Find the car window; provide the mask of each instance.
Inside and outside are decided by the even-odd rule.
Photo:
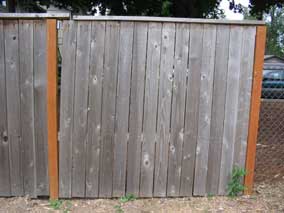
[[[283,72],[282,70],[280,71],[275,71],[269,72],[265,74],[264,78],[268,80],[283,80]]]

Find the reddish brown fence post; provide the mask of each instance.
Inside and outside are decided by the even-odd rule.
[[[47,110],[48,120],[47,118],[48,126],[48,164],[49,172],[50,194],[50,199],[58,199],[58,150],[57,129],[58,131],[57,124],[57,38],[56,19],[47,19]]]
[[[255,52],[254,61],[253,78],[252,91],[251,99],[250,116],[249,125],[248,142],[247,147],[246,164],[246,168],[247,174],[245,177],[245,185],[246,187],[245,194],[251,194],[253,189],[254,175],[255,164],[256,150],[256,145],[258,130],[260,103],[261,92],[262,78],[263,65],[265,48],[266,34],[266,26],[257,26],[256,31]]]

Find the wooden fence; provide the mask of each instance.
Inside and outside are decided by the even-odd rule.
[[[62,72],[60,86],[60,110],[59,145],[57,145],[57,83],[56,62],[57,58],[56,37],[56,20],[0,20],[0,89],[1,109],[0,131],[1,135],[0,152],[0,195],[5,196],[29,194],[33,196],[48,195],[48,183],[51,198],[64,197],[118,197],[130,193],[140,197],[169,197],[214,194],[225,195],[233,166],[237,165],[249,170],[245,180],[249,194],[252,186],[259,105],[261,75],[264,51],[265,29],[262,22],[248,22],[146,17],[85,17],[79,16],[63,22]],[[15,176],[20,183],[21,193],[11,191],[14,187],[13,183]],[[39,33],[35,33],[39,22],[43,29]],[[43,194],[40,190],[41,183],[46,189]],[[36,46],[42,40],[42,49]],[[40,177],[45,177],[44,182],[40,182]],[[12,42],[8,49],[7,42]],[[20,172],[16,177],[13,172]]]
[[[256,26],[197,23],[186,23],[161,21],[105,20],[90,20],[79,17],[72,21],[63,21],[62,87],[61,94],[59,168],[59,191],[61,197],[118,197],[128,193],[143,197],[185,196],[213,194],[225,194],[233,165],[245,166],[252,80]]]
[[[49,195],[49,188],[47,154],[47,145],[46,82],[46,20],[0,20],[0,132],[1,136],[0,147],[0,196],[16,196],[29,195],[33,197]]]

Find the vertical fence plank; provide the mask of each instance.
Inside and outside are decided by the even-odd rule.
[[[11,194],[10,187],[11,189],[10,183],[10,179],[9,156],[9,145],[7,136],[8,132],[7,121],[7,106],[6,89],[6,85],[5,62],[5,48],[4,27],[3,22],[4,21],[0,20],[0,196],[10,196]]]
[[[181,177],[180,196],[192,196],[194,171],[195,154],[197,139],[197,133],[199,105],[200,80],[201,74],[200,75],[201,66],[202,45],[203,39],[203,25],[196,24],[192,24],[190,28],[189,54],[189,66],[188,64],[189,73],[187,85],[186,110],[185,113],[185,125],[184,140],[182,152],[182,166]]]
[[[59,151],[59,196],[71,198],[72,162],[72,137],[73,117],[74,95],[75,80],[76,54],[76,48],[77,22],[71,21],[63,21],[63,35],[64,39],[63,41],[62,64],[61,84],[60,119],[60,128]]]
[[[134,23],[134,34],[132,64],[131,94],[130,101],[129,129],[129,137],[127,157],[127,192],[136,195],[134,196],[139,196],[140,171],[141,153],[142,131],[143,109],[144,92],[145,80],[145,76],[147,41],[147,31],[148,33],[147,23]]]
[[[101,134],[100,136],[101,128],[101,107],[102,95],[103,73],[104,46],[105,32],[105,22],[93,22],[92,25],[91,40],[89,82],[88,118],[88,140],[87,145],[86,168],[86,197],[98,197],[99,181],[100,152]]]
[[[173,72],[174,58],[175,34],[175,24],[169,23],[163,23],[162,36],[161,56],[160,65],[159,90],[158,110],[157,129],[157,137],[155,159],[155,165],[154,188],[154,196],[162,197],[166,196],[167,182],[168,156],[169,151],[170,123],[171,109],[172,87]]]
[[[73,133],[72,142],[72,197],[85,197],[85,165],[87,133],[87,125],[88,103],[88,86],[89,72],[90,46],[91,22],[78,22],[77,31],[77,38],[76,60],[75,83],[74,111],[73,128],[72,135]]]
[[[21,94],[20,92],[21,100],[20,104],[21,112],[21,124],[22,146],[22,157],[24,192],[32,197],[36,197],[36,167],[35,148],[34,125],[34,97],[33,90],[34,92],[33,81],[34,81],[33,77],[34,73],[33,66],[33,20],[25,20],[27,21],[19,20],[19,42],[20,62],[19,66],[20,70],[20,86]]]
[[[220,172],[221,158],[222,140],[223,138],[225,102],[226,93],[228,62],[230,26],[220,25],[217,28],[216,49],[215,62],[214,81],[212,106],[211,119],[210,141],[209,145],[208,162],[207,180],[206,191],[209,194],[217,194],[218,192],[219,176]]]
[[[33,62],[34,72],[34,120],[35,131],[36,153],[37,191],[37,196],[45,196],[49,195],[49,186],[48,163],[48,152],[47,129],[47,45],[46,39],[47,37],[46,24],[46,20],[34,20],[34,36],[33,34],[34,41],[34,58]]]
[[[228,62],[227,86],[226,91],[226,104],[225,109],[224,128],[222,149],[221,162],[220,174],[219,185],[219,194],[226,194],[227,189],[227,185],[229,181],[231,174],[233,166],[233,156],[234,148],[236,133],[237,115],[238,111],[237,108],[238,104],[239,88],[240,64],[241,54],[241,49],[239,45],[242,41],[243,32],[243,28],[239,26],[231,26],[230,35],[229,57]]]
[[[255,39],[255,35],[256,27],[243,27],[244,29],[243,33],[242,48],[241,64],[240,81],[240,86],[238,106],[238,115],[236,131],[236,140],[234,150],[234,159],[233,164],[241,168],[245,167],[246,150],[247,142],[248,130],[249,114],[251,91],[252,80],[253,64],[254,51]]]
[[[208,156],[210,136],[211,119],[212,99],[213,82],[214,72],[215,51],[216,37],[216,26],[210,25],[204,25],[203,42],[203,49],[201,58],[202,62],[201,69],[201,78],[200,93],[199,112],[198,131],[198,135],[196,151],[195,175],[194,180],[194,195],[206,195],[206,185],[208,165]]]
[[[114,138],[115,116],[115,101],[116,95],[117,75],[118,63],[119,41],[119,34],[120,26],[119,22],[107,22],[106,27],[106,33],[105,38],[106,40],[104,60],[104,72],[103,89],[102,112],[102,140],[101,145],[100,168],[100,180],[99,197],[112,197],[112,189],[113,167],[113,156]]]
[[[162,23],[149,23],[148,36],[146,75],[145,89],[144,108],[143,138],[142,149],[141,169],[140,192],[140,196],[145,197],[151,197],[153,193],[154,164],[155,156],[156,127],[157,109],[158,89],[159,71],[160,63],[161,41],[161,37]]]
[[[114,146],[114,159],[113,182],[113,197],[119,197],[125,195],[126,171],[128,132],[128,124],[129,108],[130,90],[131,68],[132,56],[133,34],[133,30],[134,22],[122,22],[120,26],[120,40],[118,68],[117,92],[116,105],[115,135]]]
[[[4,21],[5,30],[5,61],[6,77],[7,99],[7,108],[8,130],[8,140],[10,151],[10,167],[11,189],[11,195],[19,196],[23,195],[23,178],[21,156],[21,150],[20,117],[20,99],[19,76],[20,76],[19,69],[19,51],[14,51],[19,49],[18,25],[18,21],[14,20],[10,20],[8,21]]]
[[[50,194],[50,199],[58,199],[58,142],[57,138],[58,134],[57,121],[57,34],[56,19],[51,19],[47,21],[47,80],[47,115],[48,137],[48,164],[49,172]]]
[[[174,71],[172,99],[171,126],[169,150],[168,175],[167,192],[167,196],[179,196],[180,181],[181,173],[182,149],[184,130],[185,103],[186,91],[187,64],[188,60],[189,42],[189,25],[185,24],[177,24],[176,27],[175,55],[174,62]]]
[[[254,173],[255,164],[256,146],[258,127],[259,116],[260,104],[261,91],[262,73],[264,57],[265,48],[266,32],[266,26],[258,26],[256,29],[255,52],[254,56],[253,79],[252,87],[251,100],[249,120],[249,130],[247,143],[246,164],[246,168],[247,174],[245,177],[245,185],[247,188],[245,191],[246,194],[250,194],[252,193]]]

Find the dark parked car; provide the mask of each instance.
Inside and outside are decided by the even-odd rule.
[[[270,69],[273,68],[273,67],[269,67],[271,68],[269,69],[264,69],[263,75],[262,90],[262,98],[271,99],[284,99],[284,67],[274,67],[274,68],[276,69]]]

